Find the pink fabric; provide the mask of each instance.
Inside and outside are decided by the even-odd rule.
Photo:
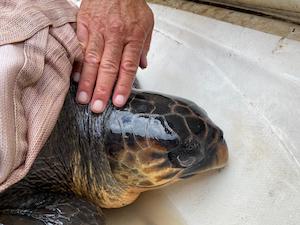
[[[49,136],[55,124],[62,106],[69,87],[69,82],[73,61],[81,59],[81,49],[73,28],[76,21],[77,7],[65,0],[1,0],[0,5],[0,130],[0,192],[24,177],[31,167],[33,162]]]

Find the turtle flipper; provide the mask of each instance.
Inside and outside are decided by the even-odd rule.
[[[37,205],[34,207],[26,209],[27,208],[17,209],[7,209],[0,211],[0,225],[67,225],[105,225],[104,217],[101,209],[83,199],[72,196],[65,195],[59,194],[54,194],[50,196],[47,193],[47,197],[50,197],[50,201],[48,204],[48,199],[44,202],[43,206]]]
[[[2,214],[4,215],[0,215],[0,225],[45,225],[44,223],[35,219],[27,217],[15,215],[10,215]]]

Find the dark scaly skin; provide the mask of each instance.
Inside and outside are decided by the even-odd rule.
[[[132,93],[125,107],[118,109],[111,105],[107,109],[102,115],[92,114],[87,106],[76,105],[75,100],[76,86],[72,84],[58,121],[49,139],[35,161],[28,175],[21,181],[0,194],[0,224],[29,225],[58,225],[81,224],[98,225],[105,224],[101,208],[112,208],[121,207],[132,202],[144,191],[160,187],[205,171],[223,167],[227,163],[228,153],[222,132],[207,116],[205,112],[193,103],[184,99],[135,90]]]

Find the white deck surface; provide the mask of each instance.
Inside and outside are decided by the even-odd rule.
[[[166,225],[170,224],[201,225],[300,225],[300,219],[300,43],[242,27],[162,6],[152,5],[156,18],[156,23],[152,46],[149,56],[149,68],[138,73],[143,88],[183,97],[193,100],[206,110],[210,116],[224,131],[230,153],[229,165],[221,171],[176,184],[159,191],[146,194],[132,207],[110,212],[108,218],[108,225],[126,224],[137,225]]]

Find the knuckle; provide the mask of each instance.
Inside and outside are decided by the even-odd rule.
[[[100,66],[100,70],[105,73],[111,74],[113,75],[117,73],[119,69],[116,63],[112,60],[107,59],[103,61]]]
[[[148,5],[147,7],[144,14],[146,19],[149,21],[154,21],[154,14],[152,10]]]
[[[86,52],[88,53],[85,54],[85,58],[84,59],[86,63],[91,64],[99,64],[101,59],[100,58],[99,52],[98,54],[96,51],[90,51],[92,50]]]
[[[129,75],[134,76],[135,76],[135,71],[136,73],[137,67],[138,67],[136,63],[135,63],[131,60],[123,60],[125,61],[121,64],[121,68],[120,68],[122,72],[124,72]]]
[[[134,28],[131,33],[130,40],[128,41],[134,41],[136,43],[143,43],[143,41],[140,41],[146,39],[146,38],[148,31],[148,27],[150,27],[142,23],[140,23],[138,24],[137,25],[132,28]]]
[[[97,17],[93,17],[91,20],[91,22],[89,24],[89,28],[90,32],[95,32],[99,33],[98,32],[102,33],[104,31],[105,25],[103,23],[101,18]]]
[[[97,87],[96,85],[94,92],[96,96],[101,98],[105,98],[107,94],[109,91],[110,90],[106,87],[102,85],[98,85]]]
[[[80,81],[80,84],[83,89],[87,89],[91,88],[93,84],[92,80],[88,79],[82,79],[84,80]]]
[[[147,11],[141,20],[140,26],[140,30],[144,32],[144,33],[148,33],[153,30],[154,26],[154,15],[152,11],[153,10],[148,10],[150,11]]]
[[[111,22],[111,24],[109,26],[109,31],[112,33],[116,34],[120,34],[124,33],[125,29],[125,24],[121,21],[116,20],[116,21]]]
[[[133,81],[131,80],[126,82],[125,81],[118,84],[118,89],[120,93],[124,93],[125,95],[130,92]]]

